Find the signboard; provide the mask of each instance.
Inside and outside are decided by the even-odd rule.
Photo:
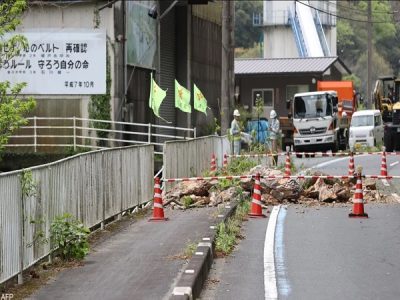
[[[106,35],[104,30],[84,29],[47,29],[19,32],[14,33],[24,35],[28,41],[28,45],[19,55],[7,60],[0,61],[0,81],[9,81],[13,84],[22,82],[26,82],[27,86],[23,89],[22,94],[58,95],[63,94],[104,94],[106,91]],[[4,47],[3,52],[9,50]]]
[[[125,1],[126,9],[126,14],[127,54],[127,63],[131,65],[152,69],[156,67],[157,41],[157,21],[154,19],[148,16],[148,11],[158,3],[154,0],[138,0],[134,1]]]

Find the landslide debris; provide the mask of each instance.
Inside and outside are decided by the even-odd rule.
[[[262,196],[262,200],[265,205],[287,204],[290,203],[305,204],[306,206],[323,205],[328,205],[334,203],[352,203],[352,199],[355,191],[355,179],[329,179],[323,178],[297,179],[261,178],[260,183]],[[171,205],[172,208],[186,209],[191,208],[209,206],[216,206],[240,195],[249,196],[253,193],[254,180],[250,178],[229,180],[228,179],[208,181],[204,180],[183,182],[179,182],[170,190],[164,194],[164,206]],[[363,180],[363,197],[365,203],[373,202],[382,203],[394,202],[394,200],[380,193],[377,189],[376,184],[376,180],[368,178]],[[283,171],[277,169],[273,169],[266,166],[258,165],[244,175],[254,175],[258,173],[262,176],[266,176],[270,177],[283,175]],[[327,175],[320,172],[310,172],[306,175],[316,176],[323,175]]]

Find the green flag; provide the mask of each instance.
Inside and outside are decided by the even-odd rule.
[[[161,105],[163,100],[166,96],[166,91],[162,90],[157,84],[154,80],[155,79],[151,78],[151,87],[149,103],[150,107],[154,110],[153,111],[156,116],[161,118],[159,114],[159,109]]]
[[[202,93],[197,87],[194,83],[194,109],[195,109],[204,113],[207,115],[206,111],[207,107],[207,101]]]
[[[175,107],[178,108],[183,111],[189,113],[191,113],[190,99],[190,91],[183,87],[175,80]]]

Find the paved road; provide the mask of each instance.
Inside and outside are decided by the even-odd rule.
[[[217,208],[188,209],[186,212],[166,210],[164,214],[171,219],[166,222],[148,222],[147,218],[134,223],[125,229],[98,245],[87,258],[84,266],[62,272],[49,284],[37,292],[32,299],[123,299],[167,299],[171,294],[175,283],[185,264],[184,260],[172,257],[183,253],[189,242],[196,243],[200,241],[202,236],[209,226],[217,216]]]
[[[269,223],[257,220],[250,220],[244,227],[245,240],[240,242],[232,257],[216,260],[210,275],[210,279],[200,298],[204,299],[292,299],[400,299],[400,289],[398,285],[400,274],[400,204],[368,204],[364,207],[370,218],[365,220],[348,218],[348,213],[352,210],[352,205],[339,205],[335,207],[305,208],[299,205],[292,205],[286,208],[281,207],[276,222]],[[341,175],[347,174],[348,158],[315,158],[303,160],[295,160],[296,165],[306,168],[316,168],[328,174]],[[272,255],[275,263],[274,279],[268,278],[268,269],[264,267],[267,242],[263,238],[271,225],[276,225]],[[381,156],[356,157],[356,164],[362,164],[366,174],[380,174]],[[400,175],[400,168],[397,157],[387,157],[389,175]],[[264,286],[270,286],[276,280],[277,296],[272,298],[270,290]],[[388,189],[396,192],[396,182],[392,181]]]

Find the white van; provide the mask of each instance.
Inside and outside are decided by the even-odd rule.
[[[382,120],[381,112],[378,110],[363,110],[355,112],[352,116],[350,127],[349,146],[350,150],[354,150],[354,146],[357,144],[373,147],[380,143],[383,145],[384,133],[384,128]]]

